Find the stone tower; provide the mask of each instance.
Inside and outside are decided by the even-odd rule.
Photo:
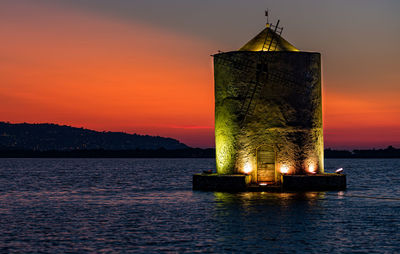
[[[273,182],[279,182],[282,174],[294,175],[324,173],[321,83],[321,61],[319,53],[300,51],[280,36],[279,27],[268,26],[239,50],[214,55],[215,106],[216,165],[218,174],[250,174],[252,183]]]

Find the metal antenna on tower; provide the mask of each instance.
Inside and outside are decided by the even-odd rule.
[[[269,9],[266,9],[265,11],[265,15],[267,19],[267,25],[269,25]]]

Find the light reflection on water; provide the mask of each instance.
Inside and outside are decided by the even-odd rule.
[[[344,167],[348,177],[349,190],[338,192],[271,193],[247,193],[195,192],[191,190],[191,177],[193,173],[212,168],[215,161],[208,159],[1,159],[0,167],[0,252],[141,252],[146,253],[167,251],[184,252],[296,253],[385,252],[400,252],[399,232],[400,228],[400,160],[326,160],[327,168]]]

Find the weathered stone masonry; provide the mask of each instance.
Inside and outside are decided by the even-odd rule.
[[[319,53],[314,53],[294,51],[234,51],[214,55],[215,103],[216,164],[218,174],[250,173],[252,182],[259,182],[263,179],[279,182],[281,173],[293,174],[324,173],[323,160],[322,99],[321,94],[321,62]],[[274,164],[262,163],[262,155],[270,161],[274,159]],[[265,170],[266,174],[261,174],[261,170]]]

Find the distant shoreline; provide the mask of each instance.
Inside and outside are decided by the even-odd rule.
[[[92,150],[74,150],[60,151],[54,150],[46,151],[24,150],[0,150],[0,158],[215,158],[215,149],[211,148],[207,149],[195,148],[191,148],[172,150],[162,149],[150,150],[139,149],[131,150],[104,150],[100,149]]]
[[[42,151],[34,150],[12,149],[0,149],[0,158],[215,158],[215,148],[209,148],[204,149],[198,148],[190,148],[171,150],[161,148],[154,150],[139,149],[131,150],[106,150],[102,149],[84,150],[63,150],[65,151],[55,150]],[[344,158],[348,159],[375,158],[400,158],[400,150],[390,146],[385,149],[353,150],[354,151],[325,149],[325,158]]]

